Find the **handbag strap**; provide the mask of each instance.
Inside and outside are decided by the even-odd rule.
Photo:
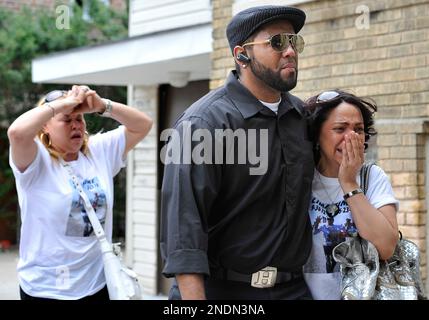
[[[86,212],[93,228],[96,236],[98,240],[106,239],[105,233],[93,208],[87,195],[84,191],[76,176],[73,171],[72,167],[61,158],[60,159],[61,163],[68,173],[71,179],[73,184],[79,193],[80,197],[83,199]]]
[[[367,163],[363,163],[363,164],[360,170],[360,186],[363,191],[365,195],[368,189],[369,181],[370,170],[373,165],[375,165],[375,163],[371,162]],[[362,239],[359,233],[357,233],[357,238],[359,241],[361,249],[362,259],[364,259],[364,255],[362,245]]]
[[[361,168],[360,173],[360,185],[364,193],[365,195],[368,189],[369,181],[370,170],[373,165],[375,165],[375,163],[371,162],[369,163],[364,163]]]

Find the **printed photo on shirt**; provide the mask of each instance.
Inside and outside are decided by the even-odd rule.
[[[83,199],[79,196],[80,195],[70,179],[69,182],[73,189],[72,204],[68,219],[66,233],[67,236],[87,237],[94,235],[93,228],[91,224],[85,208]],[[82,187],[87,195],[102,226],[104,226],[106,215],[106,195],[97,176],[91,179],[86,179],[81,182]]]
[[[329,205],[333,205],[322,202],[315,197],[312,197],[310,212],[310,216],[313,234],[319,241],[313,241],[313,246],[323,246],[323,248],[313,248],[313,252],[322,252],[325,254],[312,255],[305,268],[305,272],[330,273],[338,271],[338,267],[332,256],[332,251],[335,246],[345,241],[347,237],[351,237],[355,235],[357,231],[356,227],[351,218],[348,205],[344,200],[334,204],[339,208],[334,214],[326,212]]]

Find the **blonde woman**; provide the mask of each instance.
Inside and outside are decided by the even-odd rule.
[[[21,299],[52,299],[69,300],[80,299],[97,300],[108,299],[102,259],[98,241],[94,234],[82,201],[67,172],[60,163],[60,158],[69,163],[92,204],[109,240],[112,234],[113,178],[125,164],[126,155],[134,146],[146,136],[152,125],[152,120],[144,113],[128,106],[102,98],[94,91],[85,86],[75,86],[67,91],[56,90],[47,94],[38,106],[24,113],[13,122],[8,130],[10,145],[10,164],[15,176],[22,221],[18,270]],[[94,113],[113,118],[121,124],[118,128],[105,133],[88,136],[84,114]]]

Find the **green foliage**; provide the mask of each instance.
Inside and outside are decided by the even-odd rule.
[[[100,2],[101,1],[89,1],[89,10],[90,20],[83,19],[82,10],[78,5],[71,6],[70,29],[60,29],[56,27],[57,14],[54,10],[22,8],[19,12],[11,11],[0,8],[0,216],[9,215],[11,211],[16,211],[16,198],[13,175],[8,164],[8,149],[7,128],[16,117],[35,105],[42,95],[55,88],[67,88],[71,86],[60,86],[49,84],[36,84],[31,82],[31,61],[35,58],[51,53],[79,47],[92,45],[125,38],[127,38],[128,12],[119,13],[111,9]],[[126,87],[104,87],[90,86],[101,95],[120,102],[126,102]],[[103,118],[89,116],[87,120],[88,124],[88,131],[93,133],[102,130],[108,130],[118,126],[114,121]],[[121,214],[125,211],[124,206],[123,192],[116,192],[119,198],[114,200]]]
[[[71,8],[70,29],[57,29],[56,24],[57,17],[55,11],[50,12],[46,10],[31,10],[25,7],[18,13],[6,11],[0,8],[0,84],[0,106],[5,106],[9,112],[11,107],[16,108],[16,104],[28,104],[33,102],[50,87],[31,83],[31,60],[49,53],[115,40],[127,37],[127,15],[115,12],[98,1],[89,1],[91,21],[85,21],[82,17],[82,9],[76,5]]]

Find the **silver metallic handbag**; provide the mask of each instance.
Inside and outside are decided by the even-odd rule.
[[[404,239],[401,233],[392,258],[385,261],[380,261],[377,250],[373,244],[357,235],[356,237],[350,238],[336,246],[333,250],[333,259],[340,265],[341,285],[341,299],[346,300],[415,300],[419,299],[423,300],[427,300],[420,272],[420,254],[418,246],[410,240]],[[365,193],[367,189],[369,173],[372,164],[364,164],[361,171],[361,185]]]
[[[341,284],[341,296],[342,300],[370,300],[374,296],[377,283],[377,278],[379,273],[380,265],[378,252],[373,244],[358,236],[351,238],[347,238],[345,242],[339,244],[332,250],[333,258],[340,266]]]
[[[403,239],[401,235],[392,257],[385,261],[379,260],[378,252],[373,244],[359,236],[347,239],[346,241],[336,246],[333,250],[333,258],[340,265],[341,285],[341,299],[346,300],[427,300],[420,272],[420,253],[417,245],[409,240]]]
[[[379,300],[426,300],[426,296],[423,283],[421,279],[420,270],[420,254],[418,246],[410,240],[404,239],[402,238],[402,234],[400,232],[400,238],[394,252],[393,256],[387,261],[380,262],[380,269],[377,281],[377,285],[375,291],[374,299]]]

